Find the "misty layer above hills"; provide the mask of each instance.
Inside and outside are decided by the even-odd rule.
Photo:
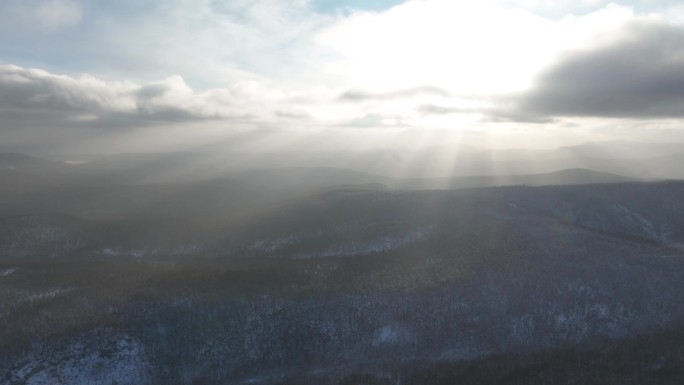
[[[0,225],[4,230],[4,253],[21,255],[58,255],[74,253],[96,253],[136,254],[157,253],[186,254],[209,250],[226,242],[225,233],[233,234],[264,218],[270,218],[279,208],[313,199],[319,194],[336,190],[359,191],[439,190],[518,185],[538,186],[547,185],[573,185],[635,182],[633,178],[585,169],[567,169],[544,173],[409,178],[329,166],[287,166],[286,159],[296,164],[306,158],[288,158],[281,154],[270,154],[274,159],[254,158],[257,164],[249,163],[246,158],[240,162],[226,163],[233,155],[189,153],[134,154],[99,157],[83,163],[42,159],[20,154],[0,154]],[[444,154],[430,155],[434,148],[412,157],[424,165],[444,161]],[[574,148],[562,148],[555,151],[565,157],[567,153],[595,154],[599,145],[587,145]],[[642,156],[651,155],[656,151],[673,152],[676,148],[670,145],[648,145]],[[257,168],[259,161],[272,162],[276,158],[284,162],[277,168]],[[367,168],[387,157],[387,153],[377,152],[364,155],[374,157]],[[397,170],[402,168],[400,153],[393,152]],[[608,146],[633,149],[634,144],[613,143]],[[347,153],[349,162],[358,161],[364,156],[354,157]],[[514,150],[505,157],[521,157]]]
[[[303,167],[299,166],[257,169],[224,164],[206,154],[188,153],[166,153],[108,156],[81,163],[41,159],[19,154],[0,154],[0,228],[4,229],[3,253],[10,255],[130,255],[167,254],[177,255],[212,253],[234,244],[235,239],[258,241],[248,229],[272,221],[281,209],[304,202],[316,201],[319,195],[337,191],[372,191],[389,193],[402,191],[443,190],[500,186],[528,186],[633,183],[639,179],[585,169],[567,169],[547,173],[419,178],[396,177],[333,167]],[[390,235],[391,239],[422,238],[423,232],[406,229],[400,234]],[[579,148],[557,150],[561,152],[594,153],[592,145]],[[278,247],[278,242],[288,243],[288,235],[280,240],[260,246],[266,249]],[[363,233],[354,235],[365,240]],[[318,230],[314,228],[307,232],[313,234]]]
[[[413,178],[443,178],[447,177],[534,174],[554,172],[565,169],[584,168],[601,172],[614,173],[636,178],[676,178],[682,175],[677,162],[684,156],[684,143],[643,143],[615,141],[590,143],[547,150],[504,149],[494,150],[481,150],[467,146],[440,146],[411,149],[391,149],[332,151],[314,148],[297,148],[285,146],[278,150],[236,149],[154,153],[141,153],[106,155],[68,154],[32,157],[20,154],[0,154],[0,172],[22,168],[18,171],[38,173],[48,171],[64,173],[88,173],[105,174],[109,177],[121,177],[128,181],[145,182],[224,177],[230,174],[271,168],[326,167],[348,169],[386,177]]]
[[[452,189],[520,185],[532,186],[622,183],[684,176],[681,166],[684,155],[679,144],[643,144],[623,142],[607,142],[542,151],[507,150],[484,152],[465,147],[448,158],[444,149],[434,148],[408,153],[397,151],[354,152],[340,153],[311,152],[296,154],[285,151],[260,154],[186,152],[151,154],[127,154],[93,157],[83,162],[83,157],[71,157],[69,161],[43,159],[21,154],[0,154],[0,215],[36,215],[58,213],[88,220],[186,221],[213,228],[218,224],[237,223],[271,207],[307,198],[311,194],[333,189],[400,190]],[[435,170],[445,170],[445,161],[451,171],[438,177],[429,176],[434,173],[418,171],[441,163]],[[632,159],[619,158],[633,153]],[[612,173],[605,170],[617,170],[624,173]]]
[[[299,166],[256,169],[226,164],[204,154],[184,153],[121,155],[102,158],[83,164],[41,159],[20,154],[0,154],[0,214],[7,215],[57,212],[85,218],[153,218],[164,217],[193,219],[204,221],[229,213],[236,219],[260,208],[301,198],[312,193],[339,188],[387,189],[394,190],[449,189],[515,185],[564,185],[631,182],[638,179],[584,169],[567,169],[548,173],[504,175],[458,176],[435,178],[413,178],[382,175],[344,168],[315,166],[303,167]]]
[[[297,153],[285,151],[260,154],[187,152],[151,154],[127,154],[92,157],[69,157],[69,161],[43,159],[21,154],[0,154],[0,215],[60,213],[87,219],[176,218],[206,223],[213,220],[226,221],[226,212],[234,222],[266,207],[302,198],[311,193],[337,188],[389,189],[394,190],[449,189],[517,185],[531,186],[618,183],[684,176],[680,166],[684,153],[678,144],[642,144],[623,142],[607,142],[542,151],[507,150],[483,152],[465,146],[451,155],[443,148],[429,148],[422,151],[408,152],[384,150],[360,152],[317,152]],[[633,153],[632,158],[620,158]]]
[[[62,155],[48,159],[76,162],[71,169],[81,173],[93,173],[126,183],[182,182],[203,179],[232,177],[250,172],[269,169],[323,167],[343,169],[371,174],[377,183],[378,177],[407,179],[428,178],[446,178],[468,176],[481,176],[528,175],[548,173],[569,169],[585,169],[640,179],[676,179],[684,177],[684,172],[679,166],[684,158],[684,143],[640,143],[615,141],[591,143],[546,150],[524,150],[520,149],[482,150],[466,146],[446,147],[430,147],[419,149],[393,149],[330,151],[314,148],[296,148],[284,146],[277,150],[237,149],[138,154],[97,155]],[[0,173],[3,168],[1,164],[12,165],[7,154],[0,157]],[[355,179],[349,180],[347,175],[336,184],[356,183]]]

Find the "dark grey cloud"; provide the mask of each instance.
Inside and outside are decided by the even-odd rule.
[[[638,22],[625,26],[618,39],[608,45],[570,54],[539,76],[536,86],[526,93],[498,100],[500,107],[490,112],[491,118],[496,119],[537,122],[544,122],[557,117],[603,117],[644,119],[659,118],[684,118],[684,28],[653,22]]]
[[[448,97],[452,96],[450,92],[438,87],[426,86],[412,88],[382,93],[374,93],[358,90],[349,90],[340,95],[339,99],[343,101],[354,102],[360,102],[376,100],[383,101],[396,99],[409,98],[420,95],[427,95],[443,97]]]

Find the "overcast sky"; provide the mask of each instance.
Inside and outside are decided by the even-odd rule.
[[[0,151],[35,152],[117,152],[181,148],[229,141],[233,138],[260,137],[254,144],[273,147],[290,142],[310,145],[317,142],[386,146],[392,143],[426,145],[460,140],[503,147],[535,147],[600,140],[684,141],[684,7],[675,1],[648,0],[614,3],[598,0],[570,1],[523,0],[479,1],[427,0],[162,0],[3,0],[0,4]]]

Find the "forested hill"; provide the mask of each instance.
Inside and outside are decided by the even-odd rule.
[[[460,383],[533,383],[594,383],[623,384],[627,378],[639,378],[648,383],[681,378],[683,349],[681,324],[684,314],[684,182],[664,182],[572,186],[506,187],[444,191],[394,191],[351,187],[327,190],[253,209],[249,218],[216,213],[208,220],[161,214],[142,219],[133,214],[108,218],[81,218],[72,214],[50,213],[5,216],[0,222],[0,319],[5,326],[0,329],[0,385],[38,383],[44,379],[58,383],[107,383],[114,379],[132,384],[207,383],[313,384]]]

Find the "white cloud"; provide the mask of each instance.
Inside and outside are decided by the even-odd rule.
[[[52,120],[80,121],[95,125],[97,121],[107,122],[113,119],[127,119],[130,125],[139,125],[149,120],[174,122],[210,119],[244,119],[252,112],[256,112],[256,106],[245,106],[239,103],[240,97],[234,97],[229,89],[213,89],[197,93],[187,85],[181,76],[175,75],[161,81],[141,85],[128,81],[106,81],[86,74],[76,77],[57,75],[38,69],[24,68],[12,65],[0,65],[0,117],[7,115],[43,116]]]
[[[338,54],[335,61],[321,67],[334,69],[334,75],[345,79],[351,87],[383,92],[429,84],[444,88],[456,94],[488,94],[514,91],[530,87],[537,72],[551,63],[560,53],[570,49],[591,45],[634,17],[632,9],[612,4],[583,16],[569,16],[557,21],[538,16],[531,11],[490,1],[478,2],[457,2],[446,0],[413,0],[381,13],[359,12],[342,19],[316,36],[319,45]]]
[[[27,110],[71,110],[88,111],[93,110],[124,111],[132,109],[134,105],[130,99],[123,97],[137,87],[131,82],[106,82],[86,74],[77,78],[52,74],[44,70],[24,68],[12,65],[0,65],[0,98],[3,108],[13,108]]]

